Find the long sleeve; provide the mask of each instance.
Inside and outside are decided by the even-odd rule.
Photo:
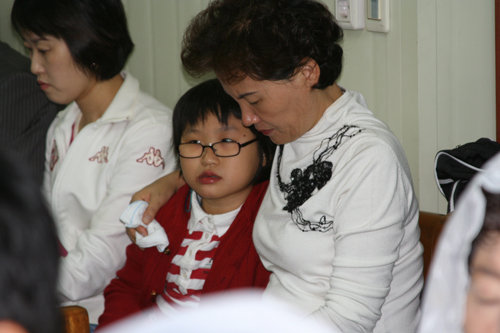
[[[168,137],[165,124],[145,124],[128,133],[127,138],[120,147],[112,172],[107,174],[108,179],[97,179],[92,181],[107,182],[105,195],[91,217],[90,226],[79,235],[75,247],[68,249],[68,255],[61,259],[61,278],[59,283],[62,296],[68,300],[75,301],[89,297],[101,292],[118,269],[123,266],[125,259],[125,248],[130,242],[125,232],[125,228],[118,218],[129,202],[131,197],[138,189],[173,170],[175,163],[170,148],[170,142],[164,139]],[[63,211],[64,198],[60,202],[56,196],[52,204],[57,208],[61,207],[60,214],[66,221],[61,222],[61,240],[63,245],[68,244],[72,225],[72,214],[79,213],[74,204],[71,211]],[[145,154],[150,152],[151,147],[163,154],[163,165],[154,165],[154,161],[141,160]],[[78,148],[77,144],[81,143],[86,144],[85,139],[86,134],[82,131],[77,138],[68,152],[66,158],[70,158],[71,149]],[[77,199],[81,206],[92,205],[94,198],[81,196]],[[76,187],[84,187],[88,179],[81,179],[81,183]],[[89,160],[88,165],[94,166],[100,164]],[[63,177],[60,172],[58,176]]]
[[[158,252],[156,247],[141,249],[134,244],[127,246],[126,262],[123,268],[117,272],[116,278],[111,281],[104,291],[105,307],[103,314],[99,318],[99,329],[104,327],[131,314],[149,308],[155,301],[156,295],[162,293],[166,280],[167,273],[171,262],[182,242],[184,235],[189,214],[184,210],[184,201],[189,189],[186,185],[176,193],[167,204],[160,209],[156,218],[161,223],[168,235],[169,241],[168,254]]]
[[[124,267],[117,272],[117,277],[111,280],[110,284],[106,288],[104,292],[105,302],[105,311],[99,318],[99,329],[100,329],[118,320],[135,313],[141,311],[140,300],[143,276],[143,260],[144,252],[134,244],[130,244],[127,248],[126,253],[127,258]]]
[[[58,230],[58,236],[67,253],[60,261],[60,278],[58,282],[61,301],[65,304],[78,304],[87,308],[91,322],[95,324],[104,307],[103,290],[125,262],[125,248],[130,243],[119,217],[129,202],[132,195],[144,186],[174,170],[176,162],[171,146],[171,111],[150,96],[140,92],[138,81],[126,73],[122,73],[125,80],[106,112],[96,121],[85,126],[75,137],[73,127],[81,111],[76,103],[72,103],[57,115],[48,132],[46,144],[46,156],[43,192],[51,206]]]
[[[385,146],[364,140],[359,142],[348,163],[341,165],[340,176],[351,181],[345,183],[341,190],[343,194],[335,204],[338,208],[335,215],[333,240],[335,255],[331,263],[330,286],[325,295],[325,303],[312,314],[316,317],[334,323],[342,332],[371,332],[382,315],[382,307],[390,291],[393,280],[393,271],[400,271],[395,266],[398,260],[403,261],[406,250],[400,251],[407,224],[414,220],[417,212],[411,200],[411,190],[409,181],[406,177],[394,153]],[[416,267],[410,267],[405,274],[408,282],[417,283],[420,275]],[[413,233],[412,246],[418,246],[418,233]],[[393,285],[393,292],[400,292],[398,285]]]
[[[343,96],[328,108],[319,123],[304,136],[294,142],[284,145],[274,162],[268,194],[263,202],[255,223],[254,234],[255,245],[265,267],[272,272],[269,284],[264,294],[265,298],[277,298],[298,308],[306,315],[310,315],[343,332],[415,332],[420,315],[419,302],[423,282],[422,273],[422,247],[419,241],[418,206],[413,189],[409,167],[400,144],[390,130],[368,110],[359,94],[346,91]]]

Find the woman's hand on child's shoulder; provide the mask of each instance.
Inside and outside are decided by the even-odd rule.
[[[175,194],[177,190],[185,184],[184,180],[180,173],[180,169],[158,179],[137,192],[132,197],[131,202],[141,200],[150,203],[144,213],[142,221],[147,225],[152,221],[161,207],[166,204],[171,197]],[[135,228],[127,228],[127,233],[132,242],[136,243],[135,233],[138,232],[143,236],[147,236],[147,229],[142,226]]]

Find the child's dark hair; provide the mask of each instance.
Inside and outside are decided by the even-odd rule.
[[[476,237],[471,244],[471,249],[468,261],[468,265],[470,270],[473,258],[479,247],[493,239],[492,236],[496,235],[500,235],[500,194],[494,194],[482,189],[482,191],[486,199],[486,204],[485,215],[483,225],[481,229]]]
[[[201,122],[204,122],[207,116],[212,114],[216,116],[219,122],[227,126],[229,117],[233,116],[241,120],[241,110],[237,102],[225,92],[221,84],[218,79],[211,79],[200,84],[188,90],[178,101],[174,109],[173,118],[173,147],[178,157],[180,153],[178,149],[184,130],[189,126],[194,126]],[[253,183],[268,179],[275,149],[275,146],[269,138],[251,126],[250,129],[255,135],[258,141],[259,146],[260,166]],[[261,166],[264,158],[266,162],[265,166]]]
[[[134,46],[128,31],[127,22],[123,6],[121,0],[15,0],[11,14],[11,21],[16,31],[23,37],[28,33],[32,33],[41,37],[52,36],[62,39],[66,43],[74,61],[79,69],[101,81],[109,80],[122,70]]]

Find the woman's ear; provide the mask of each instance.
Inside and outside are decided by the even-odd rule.
[[[319,66],[315,60],[313,59],[309,59],[306,63],[306,64],[301,67],[300,72],[303,76],[305,80],[306,85],[310,88],[314,87],[318,82],[319,81],[320,73],[321,72]]]

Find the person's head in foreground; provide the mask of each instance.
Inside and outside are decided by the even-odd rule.
[[[213,71],[222,83],[226,92],[238,102],[242,111],[242,121],[245,126],[255,125],[255,128],[271,138],[274,143],[282,144],[294,141],[311,129],[319,120],[324,112],[342,93],[336,82],[342,70],[342,49],[339,44],[343,37],[343,32],[326,6],[315,0],[278,0],[274,1],[262,0],[219,0],[210,2],[208,7],[192,20],[184,36],[181,56],[185,69],[192,75],[197,76]]]
[[[453,215],[450,217],[442,234],[426,285],[424,296],[422,321],[420,327],[420,332],[450,332],[481,333],[500,332],[500,155],[496,155],[485,166],[485,171],[477,174],[462,196]]]
[[[1,150],[0,152],[0,220],[0,332],[15,332],[46,333],[60,332],[62,320],[59,315],[56,287],[59,257],[55,226],[36,183],[32,180],[28,171],[18,157]]]
[[[486,205],[484,221],[483,225],[478,235],[472,243],[469,259],[469,267],[471,279],[467,296],[466,313],[464,329],[466,333],[481,332],[500,332],[500,193],[493,193],[483,190],[486,200]]]
[[[80,104],[95,95],[94,89],[98,83],[114,80],[121,84],[119,74],[123,67],[134,46],[129,34],[124,9],[120,0],[15,0],[11,14],[11,18],[13,26],[23,39],[25,45],[29,50],[32,63],[31,70],[37,77],[41,88],[50,100],[56,103],[65,104],[75,101]]]
[[[275,301],[263,303],[260,293],[249,290],[239,290],[231,293],[213,294],[207,296],[205,305],[195,308],[187,308],[174,317],[163,316],[156,310],[152,309],[147,312],[129,317],[105,329],[102,333],[120,333],[124,332],[135,333],[161,333],[166,332],[189,333],[194,332],[217,333],[252,333],[256,332],[265,333],[285,332],[290,333],[300,333],[304,332],[319,333],[337,333],[338,331],[315,321],[311,318],[303,318],[295,310]]]
[[[183,176],[189,186],[199,195],[203,198],[202,206],[207,213],[217,214],[224,210],[229,211],[237,208],[243,203],[250,192],[253,184],[269,177],[270,162],[273,156],[274,146],[270,140],[252,127],[248,128],[243,126],[241,122],[241,112],[237,103],[225,92],[217,78],[202,83],[192,88],[181,97],[174,108],[173,123],[173,143],[180,160],[180,164]]]

